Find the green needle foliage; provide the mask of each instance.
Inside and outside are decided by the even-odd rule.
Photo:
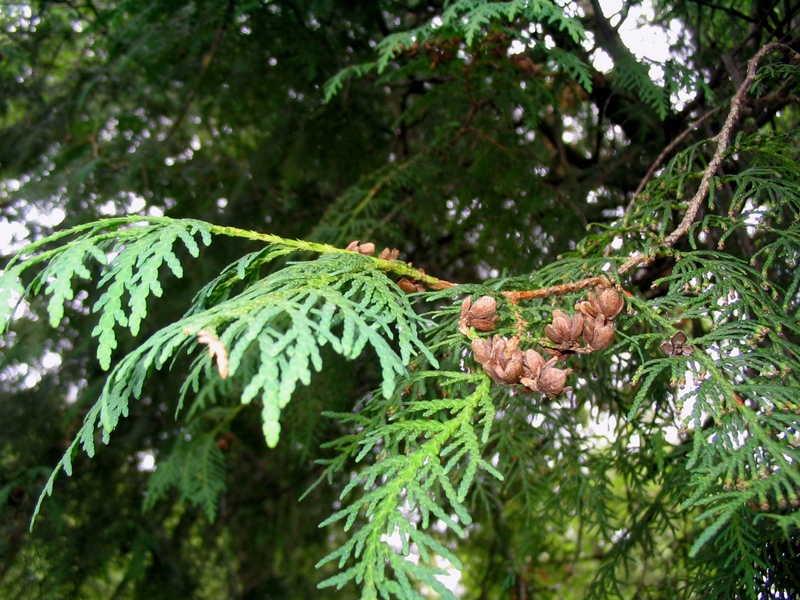
[[[654,2],[649,25],[671,33],[669,61],[643,57],[619,33],[640,6],[629,2],[614,16],[596,2],[458,0],[454,2],[191,1],[30,2],[0,7],[0,222],[5,232],[0,287],[0,596],[12,598],[726,598],[792,598],[800,594],[800,175],[800,53],[797,2]]]
[[[288,404],[299,381],[309,386],[312,371],[324,368],[320,349],[328,343],[337,354],[355,360],[370,344],[380,361],[383,396],[392,397],[396,378],[406,373],[405,365],[419,352],[436,362],[419,337],[420,320],[398,286],[369,263],[374,261],[355,252],[335,252],[332,256],[288,266],[258,281],[247,275],[271,260],[291,252],[299,244],[277,243],[238,262],[198,293],[186,316],[162,329],[121,360],[110,373],[97,403],[89,410],[75,440],[49,480],[44,492],[51,495],[54,478],[60,469],[71,475],[73,450],[80,444],[91,457],[95,451],[95,428],[101,427],[105,444],[121,418],[129,414],[129,401],[140,397],[147,374],[168,364],[176,353],[205,341],[211,352],[193,364],[178,402],[178,412],[187,393],[198,393],[201,377],[210,373],[215,356],[219,377],[235,379],[243,362],[255,360],[259,366],[241,382],[241,404],[260,397],[263,433],[268,447],[275,447],[279,440],[281,410]],[[200,251],[191,234],[200,229],[209,245],[210,229],[194,222],[159,220],[154,226],[136,226],[117,232],[124,241],[110,248],[114,258],[106,262],[103,251],[109,235],[104,229],[77,227],[78,241],[61,247],[61,252],[51,251],[12,266],[3,273],[10,291],[21,289],[21,284],[11,278],[21,276],[29,267],[49,258],[48,264],[28,287],[28,294],[40,293],[43,280],[48,282],[43,292],[52,295],[47,307],[54,327],[64,313],[63,303],[74,298],[71,286],[73,274],[89,278],[85,257],[105,264],[96,278],[98,287],[106,286],[91,310],[101,315],[93,334],[99,338],[98,361],[107,370],[112,350],[117,347],[114,325],[127,325],[135,336],[146,311],[147,294],[162,295],[157,270],[165,262],[179,278],[184,271],[171,246],[179,237],[195,258]],[[201,485],[188,500],[208,508],[208,486]],[[29,255],[50,241],[64,241],[65,235],[60,234],[22,249],[20,257]],[[250,282],[240,293],[227,297],[235,280]],[[129,316],[122,310],[122,296],[128,291]],[[198,445],[198,452],[208,452],[208,444]],[[208,485],[219,490],[218,477]]]
[[[350,461],[361,462],[367,455],[378,454],[381,458],[350,481],[340,495],[343,501],[357,488],[364,494],[346,508],[332,515],[322,525],[345,520],[344,530],[349,531],[362,514],[365,521],[343,546],[324,558],[319,565],[338,559],[341,569],[352,555],[358,560],[356,565],[319,585],[341,587],[352,580],[361,586],[364,597],[377,597],[378,592],[410,597],[415,596],[412,581],[424,582],[444,597],[454,597],[451,591],[433,576],[447,572],[432,564],[434,556],[442,557],[461,569],[461,562],[449,549],[429,534],[432,518],[462,538],[472,520],[464,502],[478,469],[502,480],[502,475],[481,457],[481,448],[486,444],[495,412],[487,379],[469,374],[430,371],[417,378],[420,385],[427,379],[447,388],[454,399],[436,398],[397,409],[380,402],[371,402],[365,414],[329,414],[333,418],[361,425],[359,434],[331,443],[339,456],[327,466],[326,473],[329,479]],[[419,554],[419,563],[407,559],[411,544]],[[401,544],[400,555],[389,543],[394,535]],[[386,568],[390,569],[396,581],[387,581]],[[479,423],[484,424],[480,439],[475,427]],[[477,388],[469,394],[469,384]]]

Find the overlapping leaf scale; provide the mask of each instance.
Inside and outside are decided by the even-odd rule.
[[[251,286],[238,295],[203,310],[190,310],[184,318],[163,328],[121,360],[109,375],[100,398],[87,415],[79,434],[54,472],[71,469],[71,456],[80,443],[88,454],[94,453],[94,432],[99,423],[105,443],[121,418],[127,416],[130,399],[141,397],[144,382],[152,369],[161,369],[182,350],[194,349],[199,332],[220,332],[219,339],[229,353],[229,377],[236,377],[246,354],[253,352],[258,356],[258,368],[243,378],[242,403],[258,398],[262,403],[263,429],[268,446],[278,443],[280,411],[289,401],[298,383],[309,384],[313,367],[317,372],[323,367],[320,347],[329,343],[335,352],[351,359],[360,355],[368,345],[376,352],[383,373],[382,391],[387,398],[394,393],[397,378],[406,374],[405,364],[417,353],[425,354],[433,365],[436,361],[421,339],[421,321],[401,291],[381,272],[374,270],[371,259],[352,253],[343,253],[289,266]],[[212,358],[207,355],[190,370],[188,383],[182,388],[182,396],[197,388],[201,370],[213,376]],[[205,303],[210,296],[199,294],[197,300]],[[52,478],[44,493],[52,493]]]
[[[435,554],[459,566],[458,558],[428,532],[435,522],[440,522],[457,535],[463,536],[472,519],[463,501],[480,468],[501,480],[501,474],[480,456],[488,436],[488,422],[494,415],[489,379],[483,375],[453,372],[413,373],[412,381],[433,377],[451,387],[449,397],[409,403],[388,419],[365,420],[358,415],[336,415],[341,419],[359,427],[355,435],[333,442],[341,458],[330,462],[327,472],[344,468],[348,459],[359,462],[375,456],[375,461],[358,472],[343,489],[340,498],[350,503],[320,525],[343,521],[345,530],[351,531],[349,540],[319,562],[318,567],[335,560],[342,571],[321,583],[321,587],[341,588],[351,581],[360,586],[364,597],[387,597],[392,594],[401,599],[419,598],[413,583],[433,584],[441,570],[430,564]],[[417,563],[408,559],[412,545],[421,558]],[[367,410],[385,413],[385,407],[372,404]],[[436,587],[443,597],[452,598],[452,591]],[[399,540],[400,549],[390,546],[390,537]],[[391,565],[393,581],[387,580],[387,565]]]
[[[112,251],[113,258],[107,266],[97,284],[98,288],[109,285],[93,307],[93,312],[100,314],[100,321],[91,334],[99,340],[97,355],[102,368],[109,369],[112,353],[117,345],[114,329],[117,324],[122,327],[128,327],[133,335],[137,335],[142,321],[147,315],[147,299],[151,293],[159,298],[163,293],[159,278],[160,268],[164,262],[178,279],[183,276],[183,268],[173,249],[175,242],[180,239],[193,258],[199,256],[199,247],[193,236],[199,232],[205,245],[209,245],[212,241],[207,225],[199,221],[180,220],[149,227],[131,241],[121,240]],[[128,293],[127,312],[123,307],[123,296]]]
[[[471,46],[474,41],[485,35],[494,22],[503,24],[518,18],[522,18],[532,22],[547,23],[555,26],[561,31],[566,31],[576,44],[587,37],[580,20],[568,15],[560,6],[550,0],[513,0],[506,2],[491,0],[457,0],[449,3],[441,15],[441,21],[435,28],[429,21],[415,28],[390,34],[382,39],[377,45],[378,61],[346,67],[325,84],[325,98],[328,102],[350,77],[360,77],[374,70],[381,74],[396,57],[420,40],[428,40],[437,35],[463,36],[466,45]],[[576,61],[568,61],[565,54],[554,55],[555,62],[581,81],[591,82],[586,79],[583,66]]]
[[[49,259],[44,268],[35,278],[26,291],[20,280],[23,271],[33,264],[39,262],[39,256],[35,260],[27,261],[18,259],[35,251],[40,245],[30,245],[22,249],[16,258],[11,261],[0,279],[0,334],[4,331],[18,302],[27,293],[38,294],[43,287],[46,294],[50,296],[47,307],[50,325],[57,328],[64,316],[64,305],[74,299],[72,281],[75,276],[85,280],[91,279],[91,273],[86,265],[87,260],[94,259],[100,266],[107,263],[104,249],[108,242],[97,242],[89,233],[56,250],[40,254],[44,260]]]
[[[115,327],[126,327],[136,336],[147,313],[147,299],[151,294],[159,296],[163,293],[158,274],[164,262],[176,277],[182,277],[183,271],[180,260],[172,248],[179,239],[193,257],[199,256],[199,246],[194,237],[199,234],[204,244],[209,246],[211,239],[209,225],[201,221],[192,220],[146,219],[140,223],[131,218],[119,218],[79,226],[36,241],[23,248],[11,261],[0,282],[0,333],[4,330],[6,322],[21,294],[44,292],[49,298],[47,309],[51,326],[56,327],[63,318],[65,305],[74,299],[73,279],[77,277],[86,280],[94,278],[87,264],[93,260],[100,268],[96,287],[103,290],[91,310],[101,316],[91,335],[98,337],[97,357],[104,370],[110,367],[112,351],[117,347]],[[45,265],[23,293],[19,279],[24,271],[41,263]],[[59,244],[55,249],[45,250],[48,245]]]
[[[237,286],[244,284],[244,287],[248,287],[261,279],[261,267],[266,264],[295,250],[291,247],[275,244],[271,244],[265,248],[248,254],[228,266],[215,278],[208,283],[198,292],[193,300],[189,315],[211,307],[229,298]]]
[[[356,256],[339,255],[331,259],[323,258],[313,262],[293,265],[265,279],[239,295],[207,311],[210,323],[192,324],[205,313],[201,312],[188,318],[188,329],[194,333],[212,324],[217,331],[225,329],[219,339],[230,349],[229,362],[230,375],[234,376],[245,353],[257,348],[260,357],[258,370],[248,381],[242,394],[242,402],[249,402],[259,396],[263,403],[265,432],[269,445],[275,445],[279,430],[277,416],[290,399],[298,382],[308,385],[312,369],[322,369],[321,346],[330,343],[335,352],[351,359],[360,355],[368,344],[376,351],[384,375],[383,390],[386,396],[393,394],[395,377],[405,373],[405,365],[415,353],[428,351],[419,338],[419,320],[410,305],[392,289],[393,284],[382,274],[371,269],[367,260]],[[399,353],[390,342],[396,336]]]
[[[442,25],[460,25],[463,29],[467,45],[471,45],[474,38],[481,35],[492,21],[503,20],[512,20],[519,16],[523,16],[529,20],[556,24],[560,30],[566,30],[576,43],[585,38],[585,32],[579,21],[566,15],[564,10],[549,0],[514,0],[507,2],[497,2],[482,0],[459,0],[451,3],[442,14]]]
[[[763,377],[757,386],[751,383],[734,383],[731,371],[705,360],[706,378],[690,393],[694,404],[691,417],[695,432],[687,466],[692,472],[692,495],[681,505],[685,509],[703,505],[707,509],[696,519],[709,521],[691,549],[692,556],[725,528],[729,520],[748,503],[759,505],[769,497],[773,503],[797,496],[795,490],[800,488],[800,474],[796,467],[800,458],[800,451],[794,446],[781,440],[795,431],[798,421],[794,402],[781,404],[779,397],[785,394],[787,401],[796,398],[797,386],[791,394],[785,383],[767,381]],[[712,428],[705,430],[705,419],[710,416],[714,419]],[[795,526],[800,525],[800,514],[795,512],[793,518]],[[786,412],[773,411],[774,406],[783,406]],[[770,512],[764,518],[774,518]],[[741,399],[751,400],[745,405]]]
[[[188,459],[182,466],[181,478],[179,487],[181,498],[201,507],[212,522],[216,518],[219,495],[226,490],[225,477],[226,473],[224,455],[212,434],[208,433],[203,435],[186,455]]]
[[[106,257],[101,247],[96,246],[91,238],[84,238],[66,246],[63,251],[50,261],[39,277],[39,281],[47,281],[44,292],[51,296],[48,305],[48,312],[51,326],[55,327],[59,325],[64,313],[64,304],[74,299],[74,292],[72,288],[72,279],[76,276],[85,280],[91,279],[91,274],[85,263],[88,258],[93,258],[101,265],[106,265]]]
[[[711,324],[708,332],[692,341],[696,351],[688,356],[653,359],[641,365],[635,378],[642,381],[628,419],[632,419],[646,397],[646,391],[662,376],[674,381],[692,376],[692,380],[675,399],[678,406],[692,407],[685,426],[695,429],[686,467],[691,471],[689,495],[681,506],[685,510],[700,508],[698,534],[690,553],[696,557],[712,539],[715,544],[728,544],[736,534],[735,523],[745,520],[742,511],[752,511],[752,506],[787,504],[800,488],[800,473],[797,469],[800,453],[796,447],[785,442],[786,435],[795,435],[800,411],[798,404],[797,358],[800,349],[791,341],[798,333],[798,324],[780,307],[781,293],[747,262],[718,252],[698,251],[681,253],[670,275],[655,283],[669,285],[669,294],[639,307],[651,315],[674,314],[683,319],[701,319]],[[795,511],[786,516],[772,510],[765,512],[763,519],[782,519],[782,525],[800,526],[800,515]]]
[[[670,294],[659,300],[658,305],[680,307],[682,318],[713,318],[715,323],[722,323],[726,319],[752,319],[757,323],[770,329],[786,328],[800,335],[800,326],[785,313],[778,301],[782,293],[746,262],[726,254],[708,251],[683,252],[669,276],[658,280],[654,285],[669,284]],[[763,290],[772,290],[773,294],[764,294]]]

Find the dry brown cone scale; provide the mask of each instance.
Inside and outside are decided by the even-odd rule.
[[[499,317],[496,312],[497,308],[497,303],[494,297],[488,296],[482,296],[473,303],[468,296],[462,303],[459,324],[459,330],[463,335],[468,335],[469,329],[473,327],[476,331],[487,332],[497,329],[495,324]]]

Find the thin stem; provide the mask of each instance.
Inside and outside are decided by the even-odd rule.
[[[685,235],[695,219],[702,203],[705,199],[710,185],[710,181],[722,162],[733,132],[739,118],[744,98],[755,78],[758,65],[763,58],[769,53],[780,50],[792,54],[796,54],[791,48],[779,43],[771,43],[762,47],[748,63],[747,75],[732,99],[730,110],[721,130],[714,139],[717,143],[716,149],[708,165],[702,174],[700,185],[694,196],[688,203],[686,211],[682,220],[675,230],[662,240],[661,244],[665,247],[673,247],[678,240]],[[623,273],[635,266],[645,266],[654,260],[654,256],[645,256],[639,253],[631,257],[619,268],[619,272]]]
[[[278,244],[299,251],[306,251],[320,254],[341,253],[350,251],[327,244],[296,240],[285,239],[279,236],[240,229],[233,227],[210,225],[209,230],[214,233],[231,237],[237,237],[274,244]],[[426,274],[423,270],[417,269],[402,261],[396,260],[388,260],[370,256],[369,257],[381,271],[394,274],[400,277],[405,277],[421,283],[434,290],[440,290],[455,286],[457,284]]]
[[[602,287],[606,288],[612,285],[609,279],[603,275],[596,277],[592,277],[577,281],[534,290],[522,291],[506,291],[502,292],[511,303],[515,304],[520,301],[532,299],[544,298],[552,296],[559,296],[592,287]]]
[[[719,106],[706,113],[690,125],[666,147],[654,161],[648,171],[642,179],[634,192],[634,196],[627,208],[626,212],[630,212],[634,203],[658,167],[669,154],[693,131],[709,117],[719,111]]]

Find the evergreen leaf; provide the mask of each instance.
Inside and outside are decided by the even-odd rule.
[[[428,564],[429,553],[444,557],[458,568],[460,561],[427,531],[432,527],[431,516],[462,538],[471,519],[463,501],[479,469],[487,464],[481,457],[483,447],[476,429],[489,405],[489,378],[455,372],[423,372],[413,374],[412,381],[420,382],[434,375],[459,395],[412,404],[393,415],[392,422],[368,423],[371,427],[358,430],[351,442],[338,445],[343,457],[358,462],[382,452],[382,448],[407,447],[405,454],[378,457],[344,488],[340,496],[343,501],[360,489],[365,493],[324,521],[321,528],[345,519],[346,531],[361,520],[350,541],[332,552],[318,563],[318,567],[337,559],[341,570],[350,559],[355,565],[322,582],[319,587],[341,586],[348,582],[370,581],[375,593],[384,597],[396,592],[400,598],[416,598],[411,581],[432,583],[439,570]],[[423,558],[416,565],[405,559],[412,541]],[[388,538],[399,534],[401,546],[399,553],[388,545]],[[400,514],[409,512],[420,517],[416,525]],[[395,581],[386,578],[386,564],[392,565]],[[434,412],[449,415],[441,420],[429,418]],[[438,583],[435,588],[441,594],[453,594]],[[455,519],[443,507],[443,500],[459,518]],[[368,411],[381,411],[380,403],[375,401]],[[328,469],[340,468],[343,463],[337,460]],[[457,491],[453,484],[453,480],[461,478]],[[409,583],[395,588],[396,581]],[[352,416],[341,416],[349,422]],[[493,475],[503,477],[495,469]]]

